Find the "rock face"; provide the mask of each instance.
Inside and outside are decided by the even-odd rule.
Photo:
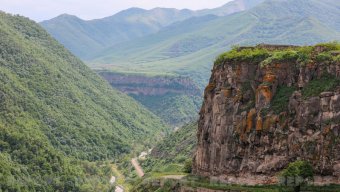
[[[261,49],[267,49],[269,54],[260,60],[249,58],[243,60],[239,59],[227,58],[213,68],[209,84],[205,90],[203,107],[201,108],[197,134],[198,144],[193,164],[193,169],[195,174],[206,176],[214,176],[229,182],[253,184],[264,183],[276,183],[275,175],[290,163],[298,159],[309,161],[313,166],[319,182],[340,183],[340,64],[339,59],[330,59],[322,62],[320,56],[328,51],[327,47],[319,46],[312,47],[306,63],[300,63],[298,58],[293,59],[285,58],[267,60],[277,52],[286,50],[281,45],[276,51],[275,46],[261,47]],[[249,47],[241,49],[256,50],[260,47]],[[264,60],[270,61],[265,64]]]
[[[99,72],[99,74],[111,84],[115,88],[127,94],[138,95],[151,96],[164,95],[170,93],[179,94],[194,95],[198,95],[201,93],[199,89],[193,82],[191,79],[183,77],[151,76],[136,75],[112,73],[111,72]]]

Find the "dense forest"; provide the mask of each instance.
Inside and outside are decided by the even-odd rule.
[[[0,190],[8,191],[95,191],[97,185],[90,185],[91,175],[95,178],[93,182],[101,182],[100,176],[110,172],[109,165],[97,166],[87,161],[116,160],[120,154],[128,153],[137,146],[142,147],[150,143],[150,139],[155,140],[159,139],[166,128],[161,120],[129,97],[112,89],[108,83],[103,80],[50,36],[47,32],[34,22],[20,16],[14,16],[0,12],[0,19],[0,160]],[[103,180],[108,180],[109,174]]]

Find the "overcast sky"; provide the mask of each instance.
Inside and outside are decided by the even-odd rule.
[[[178,8],[180,9],[185,8],[197,10],[197,9],[214,8],[222,5],[232,0],[0,0],[0,10],[10,13],[23,15],[37,21],[40,21],[49,19],[64,13],[75,15],[83,19],[94,19],[112,15],[122,10],[132,7],[138,7],[148,9],[156,7]]]

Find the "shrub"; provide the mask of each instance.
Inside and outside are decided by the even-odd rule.
[[[333,76],[329,74],[325,74],[327,75],[323,75],[320,79],[314,79],[309,82],[302,90],[302,94],[304,98],[312,97],[313,96],[317,96],[321,93],[327,91],[333,90],[336,86],[340,85],[340,80],[334,76]]]
[[[183,169],[183,172],[187,173],[191,173],[192,171],[192,161],[193,160],[189,159],[185,162]]]
[[[332,61],[332,57],[330,53],[328,52],[323,52],[321,53],[316,56],[316,60],[317,62]]]
[[[269,51],[265,49],[257,48],[248,48],[240,50],[238,49],[240,48],[235,48],[230,51],[222,54],[216,59],[215,64],[216,65],[222,64],[224,60],[236,61],[240,62],[241,61],[255,62],[260,62],[269,56]]]
[[[261,67],[263,67],[269,64],[274,62],[285,61],[296,62],[299,57],[299,55],[297,51],[291,50],[287,50],[283,51],[277,51],[271,54],[272,55],[261,62]]]
[[[312,180],[314,175],[312,166],[309,162],[305,161],[297,160],[297,161],[290,163],[287,168],[281,171],[280,176],[280,180],[281,184],[283,184],[287,186],[293,186],[296,192],[300,191],[300,186],[305,184],[308,180]]]

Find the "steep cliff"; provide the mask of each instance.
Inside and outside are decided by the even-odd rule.
[[[340,45],[336,43],[304,47],[269,45],[259,45],[255,47],[240,47],[221,55],[215,62],[209,84],[205,89],[204,102],[200,112],[197,137],[198,143],[193,165],[194,173],[205,176],[215,176],[222,180],[231,182],[252,184],[276,182],[276,174],[291,162],[300,159],[308,161],[313,165],[316,176],[316,181],[326,183],[340,183],[340,56]]]
[[[138,101],[170,125],[175,126],[180,126],[191,121],[196,120],[197,116],[196,115],[199,110],[199,106],[201,105],[201,91],[197,86],[190,78],[178,76],[150,76],[138,74],[125,74],[106,71],[102,71],[98,73],[111,84],[111,86],[129,95]]]
[[[200,91],[198,88],[190,78],[169,76],[150,76],[135,74],[124,74],[111,72],[107,71],[99,72],[99,74],[105,79],[114,87],[123,92],[127,94],[137,95],[154,96],[160,96],[169,93],[183,94],[190,95],[199,95]]]

